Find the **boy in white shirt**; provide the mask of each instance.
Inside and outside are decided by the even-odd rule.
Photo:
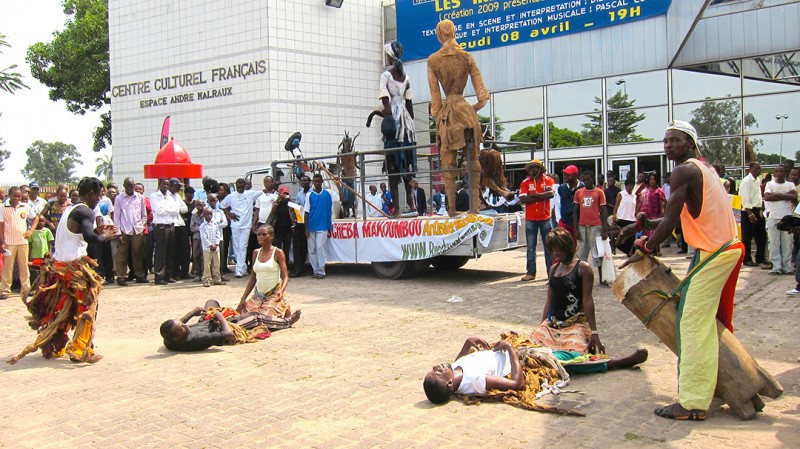
[[[210,287],[213,280],[213,285],[223,285],[220,272],[220,255],[219,246],[223,238],[221,229],[217,221],[212,219],[213,212],[210,207],[203,208],[203,215],[204,221],[200,224],[199,229],[200,236],[203,253],[204,268],[203,275],[203,283],[204,287]]]

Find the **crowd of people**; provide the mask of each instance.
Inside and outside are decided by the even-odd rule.
[[[229,185],[207,177],[202,180],[203,188],[196,190],[176,178],[160,179],[156,191],[146,196],[144,185],[129,177],[123,181],[121,191],[114,182],[101,186],[98,202],[94,208],[94,228],[115,225],[117,238],[108,241],[88,243],[87,252],[97,265],[94,270],[107,283],[127,287],[131,282],[147,284],[166,285],[181,280],[201,282],[206,287],[225,284],[229,272],[238,278],[250,275],[255,264],[253,254],[259,246],[257,232],[263,225],[269,225],[276,248],[287,251],[292,247],[295,262],[290,277],[304,276],[304,263],[309,255],[315,278],[325,278],[325,240],[332,225],[330,193],[323,189],[321,176],[315,175],[313,185],[310,177],[302,176],[296,197],[290,198],[288,186],[278,186],[271,176],[264,177],[264,190],[252,190],[243,178]],[[28,185],[10,188],[7,193],[0,189],[3,213],[0,217],[0,242],[4,254],[0,300],[9,298],[13,281],[18,280],[23,297],[30,291],[30,268],[35,269],[54,250],[60,219],[70,207],[81,202],[77,190],[60,184],[51,199],[42,198],[38,183],[33,182]]]

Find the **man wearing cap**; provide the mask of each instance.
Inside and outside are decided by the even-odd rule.
[[[577,190],[584,187],[583,183],[578,180],[579,169],[574,165],[569,165],[563,171],[563,182],[559,187],[557,192],[559,196],[561,209],[560,213],[561,217],[559,221],[559,226],[569,231],[573,238],[573,242],[577,245],[576,232],[574,225],[574,195]]]
[[[164,285],[175,281],[172,277],[176,260],[174,236],[174,228],[176,221],[180,219],[180,207],[183,201],[170,192],[170,186],[175,185],[180,188],[181,184],[179,180],[175,178],[167,179],[162,177],[159,181],[158,190],[150,195],[150,200],[153,213],[154,235],[154,258],[153,267],[156,285]]]
[[[36,215],[41,214],[48,202],[43,198],[39,196],[40,190],[40,185],[36,182],[31,182],[29,185],[30,190],[28,194],[29,198],[28,203],[34,208]]]
[[[525,168],[529,175],[520,185],[519,199],[521,203],[525,205],[527,252],[526,274],[522,277],[522,281],[535,281],[537,271],[536,266],[536,249],[538,236],[541,236],[545,257],[545,273],[548,273],[552,262],[551,254],[545,242],[546,235],[551,231],[550,217],[551,213],[550,200],[554,196],[553,179],[546,175],[544,167],[540,160],[535,159],[526,164]]]
[[[231,242],[236,262],[235,277],[240,278],[247,274],[247,267],[246,260],[248,257],[247,250],[247,246],[253,223],[254,213],[254,206],[256,198],[260,196],[263,192],[256,190],[245,190],[246,182],[244,178],[238,178],[235,183],[235,190],[226,196],[221,202],[219,206],[225,213],[229,221],[232,234]]]
[[[663,139],[663,145],[667,158],[675,162],[671,177],[671,193],[663,218],[649,221],[639,213],[636,223],[625,228],[620,238],[629,238],[638,230],[655,229],[650,237],[643,237],[635,241],[636,252],[620,268],[650,256],[680,222],[687,243],[696,248],[696,252],[690,270],[679,300],[677,323],[679,367],[678,402],[655,410],[657,416],[681,420],[704,420],[714,394],[718,372],[719,343],[716,323],[717,319],[732,332],[733,301],[738,275],[744,256],[744,246],[737,238],[737,230],[728,195],[713,168],[700,160],[697,133],[692,125],[683,121],[674,121],[668,126]]]

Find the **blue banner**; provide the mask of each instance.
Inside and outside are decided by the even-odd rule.
[[[508,45],[524,43],[621,24],[665,14],[672,0],[462,0],[396,0],[396,12],[398,39],[405,48],[403,60],[423,59],[439,49],[440,45],[435,34],[436,25],[440,20],[449,19],[456,25],[457,42],[468,51],[476,51]]]

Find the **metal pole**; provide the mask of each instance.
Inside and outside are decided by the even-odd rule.
[[[367,220],[366,195],[365,185],[366,183],[365,158],[364,154],[358,154],[358,161],[361,177],[361,193],[363,221]]]

